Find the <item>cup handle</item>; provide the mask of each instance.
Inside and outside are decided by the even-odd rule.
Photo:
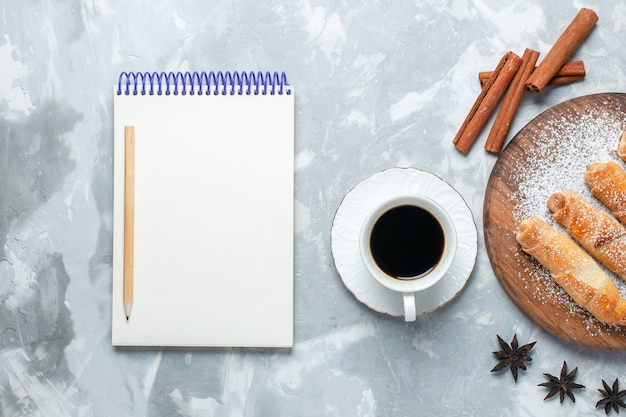
[[[404,310],[405,322],[411,322],[416,320],[416,311],[415,298],[414,293],[405,292],[403,294]]]

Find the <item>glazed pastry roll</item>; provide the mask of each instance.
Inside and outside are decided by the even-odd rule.
[[[616,324],[622,325],[626,324],[626,300],[619,295],[617,287],[591,256],[587,253],[565,234],[559,233],[538,217],[531,217],[521,222],[516,233],[516,240],[524,251],[532,256],[548,270],[557,284],[562,287],[577,304],[585,309],[600,321],[611,325]]]
[[[617,152],[619,157],[626,161],[626,131],[624,132],[623,132],[619,139]]]
[[[612,161],[604,163],[597,162],[588,166],[585,175],[585,181],[591,190],[592,194],[602,202],[622,223],[626,223],[626,172],[616,163]]]
[[[597,260],[610,270],[626,280],[626,228],[608,213],[595,207],[580,194],[572,190],[565,190],[552,194],[549,198],[547,204],[553,214],[553,218],[566,229],[570,236],[588,251]]]

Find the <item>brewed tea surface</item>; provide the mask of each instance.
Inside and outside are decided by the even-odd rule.
[[[391,209],[386,212],[378,219],[373,228],[370,240],[372,255],[380,268],[387,274],[393,277],[402,279],[417,278],[426,274],[434,268],[441,258],[445,241],[442,227],[434,216],[423,208],[411,205],[402,205]]]

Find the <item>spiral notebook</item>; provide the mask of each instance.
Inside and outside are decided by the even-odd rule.
[[[114,212],[112,310],[112,344],[118,346],[191,346],[288,347],[293,345],[294,90],[282,73],[232,72],[141,73],[123,72],[114,91]],[[132,281],[125,276],[125,265],[132,270]],[[127,319],[128,298],[133,304]]]

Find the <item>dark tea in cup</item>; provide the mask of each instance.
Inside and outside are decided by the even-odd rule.
[[[359,240],[359,248],[362,261],[368,272],[381,284],[389,289],[401,294],[403,301],[406,321],[416,320],[415,292],[426,290],[441,280],[450,268],[456,254],[457,244],[456,228],[449,214],[434,199],[421,195],[400,195],[381,199],[381,203],[367,215],[361,228]]]
[[[445,238],[442,226],[434,215],[427,210],[418,206],[408,204],[394,207],[382,214],[374,224],[370,237],[370,246],[373,259],[383,272],[398,279],[417,279],[431,271],[439,262],[443,253]]]

